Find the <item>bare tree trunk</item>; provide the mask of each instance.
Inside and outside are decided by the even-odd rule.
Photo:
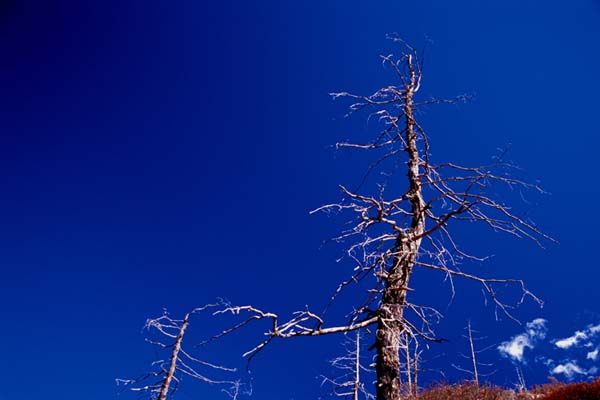
[[[171,355],[169,368],[163,382],[159,393],[158,400],[166,400],[167,396],[169,392],[170,385],[174,377],[177,367],[177,362],[183,338],[186,330],[189,323],[189,318],[190,314],[188,312],[185,316],[176,339]]]
[[[359,400],[360,384],[360,367],[361,369],[360,360],[360,333],[361,332],[357,331],[356,335],[356,339],[355,370],[355,376],[353,392],[353,400]]]
[[[381,305],[376,337],[377,358],[376,361],[377,385],[377,400],[395,400],[400,399],[401,386],[400,371],[401,366],[399,353],[402,330],[403,307],[405,300],[405,290],[394,290],[388,286],[384,296],[384,300]],[[403,267],[404,274],[399,276],[398,283],[400,287],[404,287],[408,282],[408,271]]]
[[[419,370],[420,354],[418,344],[419,344],[418,340],[415,340],[414,344],[415,348],[414,347],[413,362],[413,395],[416,399],[417,398],[418,392],[418,374]]]
[[[408,55],[407,65],[410,73],[410,81],[406,83],[404,95],[404,105],[403,112],[406,123],[405,130],[406,151],[409,157],[408,164],[408,171],[409,189],[407,197],[411,205],[411,227],[405,232],[399,233],[396,242],[396,250],[392,267],[384,273],[385,288],[379,310],[379,318],[376,338],[377,358],[376,362],[377,382],[377,400],[401,400],[400,357],[399,353],[401,336],[405,330],[403,322],[404,310],[410,277],[414,266],[424,230],[425,206],[422,195],[422,189],[420,173],[420,159],[415,128],[415,122],[413,114],[413,97],[418,87],[418,81],[413,66],[411,55]]]
[[[404,328],[402,321],[407,289],[413,265],[414,255],[410,254],[406,257],[401,257],[391,271],[387,281],[388,285],[384,293],[383,301],[379,310],[380,314],[378,324],[376,338],[377,357],[376,362],[377,384],[377,400],[397,400],[401,399],[400,343]]]
[[[471,323],[469,319],[468,324],[468,336],[470,348],[472,365],[473,365],[473,375],[476,386],[479,386],[478,371],[477,366],[476,355],[474,347],[473,339],[472,334]]]
[[[404,346],[406,363],[406,372],[405,370],[406,378],[406,384],[405,393],[413,393],[413,386],[412,371],[413,363],[409,345],[409,336],[405,333],[403,334],[404,342]]]

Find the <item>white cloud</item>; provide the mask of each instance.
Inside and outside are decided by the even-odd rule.
[[[592,326],[591,326],[588,328],[591,333],[594,334],[600,333],[600,324]]]
[[[586,359],[589,359],[595,361],[597,359],[599,351],[597,347],[595,350],[587,353]]]
[[[588,338],[588,336],[585,332],[581,331],[576,331],[572,336],[562,339],[556,341],[555,344],[558,347],[563,349],[567,349],[573,346],[578,344],[581,340],[584,340]]]
[[[562,374],[569,379],[572,379],[576,375],[587,375],[587,372],[577,365],[575,361],[569,361],[569,362],[555,366],[550,372],[555,375]]]
[[[546,326],[547,320],[542,318],[538,318],[526,324],[526,326],[529,336],[538,338],[543,340],[546,336],[547,329]]]
[[[569,358],[560,363],[556,363],[550,359],[546,365],[552,375],[563,375],[565,379],[571,380],[597,374],[599,368],[593,365],[600,360],[600,347],[597,341],[600,331],[600,324],[595,325],[589,325],[583,329],[574,331],[572,335],[568,337],[560,339],[555,339],[551,341],[559,351],[569,354]],[[585,354],[585,359],[582,355]]]
[[[600,371],[600,324],[586,326],[580,330],[575,330],[571,336],[557,339],[547,338],[547,321],[541,318],[537,318],[526,324],[524,331],[501,343],[497,348],[501,354],[516,363],[525,363],[529,361],[545,365],[553,376],[561,376],[566,380],[583,379],[587,377],[597,375]],[[560,352],[561,356],[551,357],[553,352],[546,354],[538,354],[542,343],[550,344],[554,352]]]
[[[538,318],[526,324],[526,329],[524,333],[514,336],[511,340],[501,343],[497,348],[500,353],[516,361],[521,362],[523,361],[524,352],[525,348],[533,349],[538,340],[543,340],[546,336],[547,331],[546,326],[547,320],[540,318]]]
[[[576,331],[572,336],[562,339],[555,341],[555,346],[562,349],[568,349],[574,346],[578,346],[585,341],[583,345],[585,347],[592,347],[594,343],[592,343],[587,340],[600,333],[600,324],[588,326],[585,330],[580,331]]]
[[[531,342],[528,335],[524,333],[514,337],[509,341],[503,342],[498,346],[498,350],[502,353],[517,361],[521,362],[523,358],[523,355],[525,347],[533,348],[533,344]]]

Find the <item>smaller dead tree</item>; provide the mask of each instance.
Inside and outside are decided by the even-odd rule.
[[[412,396],[416,398],[418,394],[418,383],[421,361],[422,350],[420,348],[418,338],[409,334],[411,333],[407,331],[402,335],[401,340],[400,349],[404,356],[404,363],[401,363],[400,371],[404,374],[405,379],[404,386],[404,391],[408,397]],[[402,384],[402,373],[400,377]]]
[[[233,400],[237,399],[242,390],[242,384],[239,380],[223,379],[212,376],[235,372],[235,368],[229,368],[202,360],[192,355],[185,350],[183,345],[185,336],[189,328],[191,317],[208,309],[217,306],[217,304],[209,304],[186,313],[183,319],[174,319],[165,311],[162,316],[152,319],[148,319],[144,328],[152,333],[158,333],[160,339],[156,340],[147,338],[146,341],[162,349],[168,353],[168,359],[155,360],[152,365],[156,370],[148,372],[135,379],[116,379],[117,383],[132,391],[148,395],[151,399],[164,400],[173,395],[184,376],[210,384],[223,385],[223,392],[227,393]],[[202,368],[208,372],[200,372]]]
[[[483,375],[480,371],[480,367],[492,367],[494,364],[486,363],[481,363],[478,359],[479,354],[483,353],[494,347],[493,345],[478,349],[475,342],[480,340],[484,340],[484,337],[476,337],[473,335],[479,333],[472,329],[471,321],[469,320],[465,329],[467,333],[463,336],[468,342],[469,355],[461,353],[459,354],[462,358],[470,360],[470,368],[466,368],[456,364],[452,364],[453,367],[459,371],[469,374],[472,378],[473,381],[476,386],[480,386],[480,377],[490,376],[496,372],[494,371],[488,372]]]
[[[519,393],[527,391],[527,387],[524,376],[522,368],[520,365],[516,365],[518,366],[515,366],[517,378],[518,380],[517,384],[515,385]]]
[[[467,327],[468,333],[468,337],[470,348],[470,352],[473,369],[473,374],[474,380],[476,385],[479,386],[479,376],[478,372],[476,354],[473,341],[473,334],[470,321],[468,321],[468,325]]]
[[[323,376],[322,384],[331,384],[333,387],[333,394],[337,397],[341,397],[354,400],[374,400],[375,396],[368,392],[362,380],[362,375],[372,372],[370,368],[363,365],[361,357],[361,334],[358,330],[353,339],[349,338],[346,344],[347,349],[344,355],[336,358],[331,361],[331,365],[343,374],[335,378],[331,378]]]

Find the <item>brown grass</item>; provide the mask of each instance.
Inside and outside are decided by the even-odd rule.
[[[438,384],[422,392],[417,399],[422,400],[447,400],[451,399],[456,400],[516,400],[514,391],[490,385],[477,386],[473,383],[469,382],[463,382],[458,384],[450,385]]]
[[[532,392],[536,393],[537,389],[541,395],[538,399],[543,400],[600,400],[600,379],[596,378],[593,382],[585,382],[566,384],[556,382],[533,389]]]
[[[514,390],[507,389],[491,385],[476,386],[473,382],[464,382],[452,385],[444,384],[437,384],[421,392],[418,398],[411,400],[535,400],[600,400],[600,378],[590,382],[584,382],[567,384],[559,382],[555,380],[548,384],[537,386],[527,392],[516,393]]]

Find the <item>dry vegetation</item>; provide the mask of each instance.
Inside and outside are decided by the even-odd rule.
[[[487,385],[477,386],[476,384],[469,382],[465,382],[452,385],[438,384],[422,392],[418,397],[419,400],[443,400],[450,399],[473,400],[510,400],[515,399],[515,394],[513,391],[504,389],[496,386]]]
[[[596,400],[600,399],[600,378],[596,378],[593,382],[583,382],[567,384],[556,382],[537,387],[532,390],[532,394],[539,396],[538,398],[544,400]]]
[[[542,400],[600,400],[600,379],[597,379],[592,382],[583,382],[567,384],[556,381],[543,385],[535,387],[530,391],[517,393],[513,390],[502,388],[497,386],[487,385],[478,386],[470,382],[459,383],[454,385],[440,384],[433,386],[423,392],[416,398],[406,400],[527,400],[531,399]]]

